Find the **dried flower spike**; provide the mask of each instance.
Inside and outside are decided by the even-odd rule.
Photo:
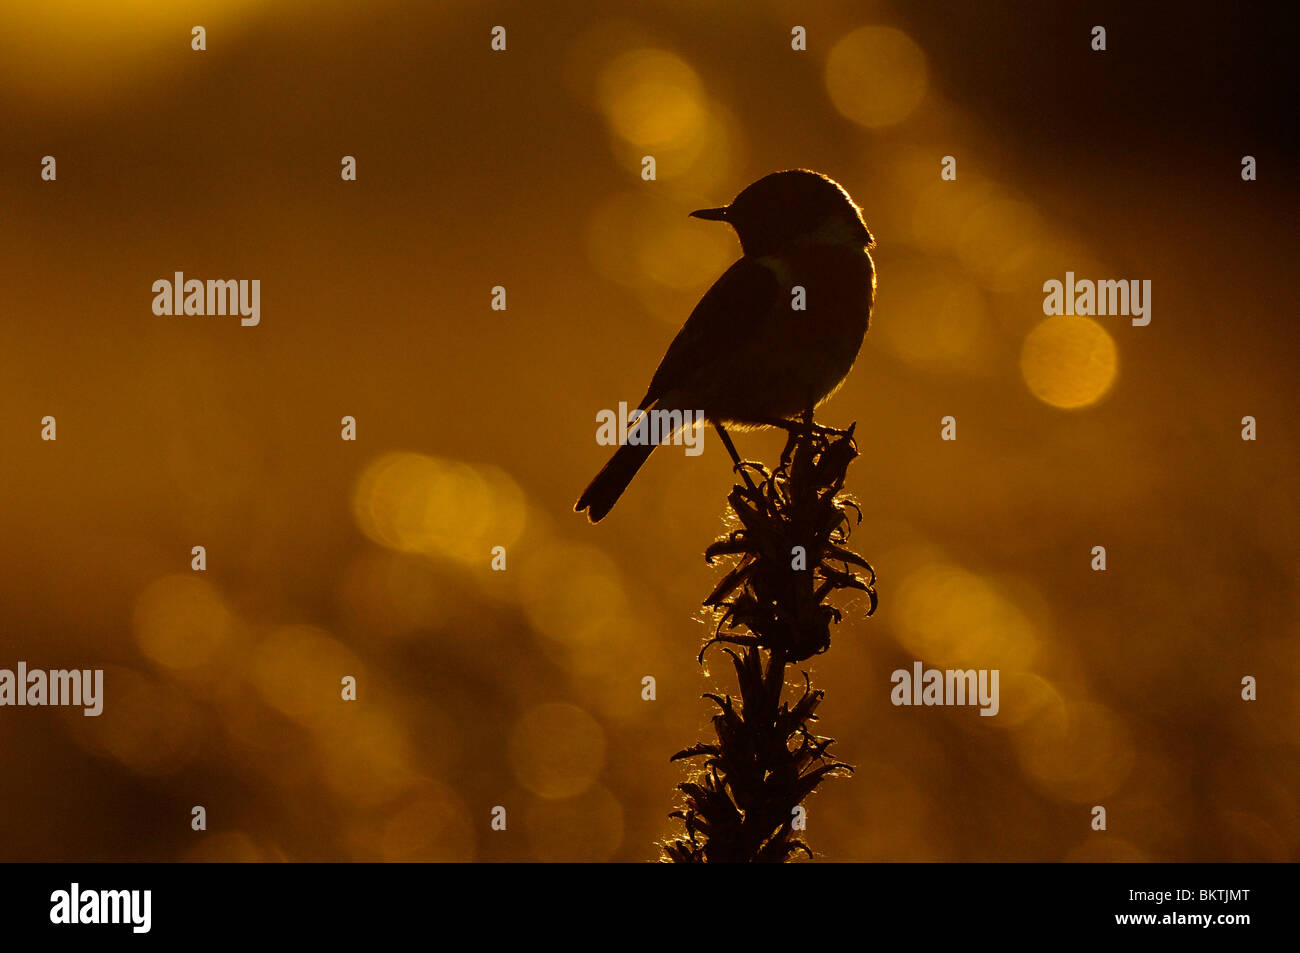
[[[855,589],[868,594],[867,616],[876,610],[875,573],[866,560],[846,548],[851,527],[863,519],[857,506],[842,494],[848,466],[858,453],[852,431],[835,431],[808,422],[792,431],[778,467],[770,472],[758,464],[735,462],[744,484],[735,486],[728,499],[736,528],[706,549],[705,560],[730,559],[731,567],[703,604],[717,615],[717,628],[700,653],[719,642],[732,661],[739,683],[739,696],[706,694],[720,709],[713,719],[717,741],[702,742],[675,754],[672,760],[703,758],[698,775],[679,785],[685,804],[670,815],[683,821],[686,834],[663,845],[664,860],[675,862],[784,862],[800,852],[813,856],[809,847],[795,836],[799,805],[825,777],[851,773],[852,767],[827,755],[832,739],[817,736],[810,727],[824,692],[813,689],[805,671],[801,695],[792,702],[784,699],[785,668],[829,649],[831,624],[841,621],[842,611],[825,603],[836,590]]]

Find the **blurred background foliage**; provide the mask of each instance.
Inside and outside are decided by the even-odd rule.
[[[609,521],[593,529],[569,510],[607,451],[594,443],[595,412],[637,398],[673,332],[739,249],[728,230],[686,218],[776,168],[812,166],[845,184],[879,238],[880,300],[858,368],[822,416],[835,427],[857,421],[862,454],[849,481],[869,516],[853,540],[880,572],[878,616],[842,625],[829,655],[812,660],[825,730],[858,773],[811,801],[809,837],[832,860],[1294,860],[1300,840],[1297,552],[1293,105],[1283,87],[1283,35],[1268,7],[997,4],[758,2],[583,4],[200,0],[54,1],[0,7],[0,448],[0,667],[106,667],[106,711],[0,710],[0,855],[7,859],[653,859],[682,770],[667,756],[705,735],[713,678],[694,663],[707,628],[696,609],[717,578],[699,554],[719,530],[730,467],[713,438],[700,458],[661,450]],[[891,707],[889,673],[912,663],[1001,669],[1001,713]],[[151,282],[178,269],[195,278],[261,278],[263,323],[151,315]],[[1041,283],[1065,274],[1152,280],[1152,321],[1043,317]],[[756,433],[740,450],[771,459],[781,437]],[[358,703],[337,701],[345,674],[358,677]],[[1109,809],[1107,833],[1089,831],[1090,806]],[[1259,702],[1238,700],[1245,674],[1260,679]],[[1240,181],[1242,155],[1258,157],[1260,181]],[[190,547],[207,546],[208,572],[189,571]],[[358,182],[339,181],[341,156],[357,156]],[[1108,52],[1088,49],[1093,24],[1108,27]],[[507,26],[508,53],[490,52],[489,30]],[[57,443],[38,440],[43,415],[58,417]],[[1092,546],[1107,546],[1109,571],[1089,571]],[[44,154],[58,158],[57,184],[38,179]],[[959,440],[939,441],[940,417],[957,417]],[[509,830],[489,831],[492,806],[508,807]],[[338,439],[343,414],[358,418],[357,442]],[[208,808],[208,832],[189,829],[193,804]],[[508,288],[508,311],[488,309],[493,285]],[[1245,414],[1259,419],[1258,442],[1239,439]],[[807,28],[808,52],[790,51],[792,26]],[[506,546],[508,571],[490,571],[491,547]],[[192,25],[207,28],[207,52],[190,51]],[[957,157],[957,181],[939,181],[943,155]],[[657,157],[658,181],[639,179],[644,154]],[[643,676],[657,678],[657,701],[641,700]]]

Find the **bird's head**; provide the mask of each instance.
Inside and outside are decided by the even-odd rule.
[[[745,254],[752,257],[767,255],[799,243],[852,244],[868,248],[875,242],[865,223],[860,209],[841,186],[827,176],[807,170],[788,170],[767,175],[744,189],[728,206],[691,212],[693,217],[727,222],[735,228]]]

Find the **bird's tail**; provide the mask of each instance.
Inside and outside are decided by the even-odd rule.
[[[654,442],[642,445],[622,444],[581,495],[574,509],[579,512],[586,511],[591,523],[597,523],[607,515],[655,448]]]

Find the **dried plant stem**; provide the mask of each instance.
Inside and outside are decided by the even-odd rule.
[[[706,560],[727,557],[733,565],[703,604],[717,615],[717,629],[700,654],[721,642],[737,674],[740,696],[706,694],[720,709],[713,721],[717,741],[701,742],[674,755],[673,760],[704,758],[696,777],[679,785],[686,803],[671,814],[684,822],[686,834],[663,845],[664,860],[677,862],[781,862],[811,851],[797,836],[800,804],[825,777],[851,773],[851,767],[826,755],[833,739],[820,737],[810,729],[824,692],[812,689],[807,672],[801,696],[792,702],[784,700],[786,668],[829,649],[831,624],[841,621],[841,612],[824,601],[838,589],[855,589],[868,594],[868,616],[876,607],[875,574],[866,560],[845,548],[852,524],[861,521],[861,511],[842,493],[848,465],[857,454],[852,431],[833,431],[808,421],[794,427],[778,467],[770,472],[758,464],[736,462],[744,484],[733,487],[728,501],[738,527],[708,547]]]

